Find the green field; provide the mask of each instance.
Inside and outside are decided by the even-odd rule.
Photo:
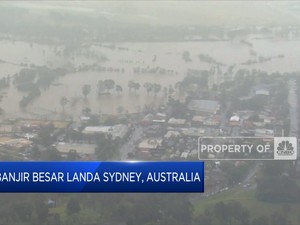
[[[300,223],[300,215],[299,213],[300,203],[270,203],[258,201],[255,196],[255,190],[246,188],[236,187],[228,191],[221,193],[215,195],[201,200],[195,204],[195,215],[203,213],[206,208],[211,207],[216,203],[222,201],[225,203],[232,201],[236,201],[240,203],[247,208],[250,213],[250,217],[267,216],[271,216],[274,212],[281,213],[288,217],[289,221],[296,225]]]

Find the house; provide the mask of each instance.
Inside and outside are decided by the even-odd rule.
[[[271,124],[275,121],[275,117],[274,116],[270,116],[262,114],[260,114],[259,116],[259,120],[260,118],[262,120],[264,124]]]
[[[90,116],[80,116],[80,121],[84,122],[88,122],[91,118]]]
[[[164,138],[168,139],[172,137],[179,137],[180,136],[180,132],[176,131],[173,131],[171,130],[167,132],[164,136]]]
[[[152,138],[148,138],[143,140],[138,144],[138,149],[142,151],[146,151],[155,150],[161,145],[162,141],[162,139]]]
[[[12,138],[6,137],[8,138],[3,137],[0,141],[0,145],[4,146],[11,149],[18,150],[26,148],[32,146],[32,141],[28,140],[29,139],[19,138]]]
[[[253,122],[253,125],[256,127],[264,127],[265,125],[265,123],[261,122]]]
[[[191,127],[189,128],[182,128],[181,131],[184,136],[196,137],[203,136],[205,133],[205,129],[199,128]]]
[[[240,124],[240,117],[238,115],[235,115],[231,116],[231,117],[229,121],[229,125],[232,126],[239,126]]]
[[[68,143],[60,142],[56,145],[56,149],[61,153],[63,154],[67,154],[71,151],[69,150],[76,151],[77,154],[81,156],[92,155],[94,155],[96,146],[95,144],[77,144],[79,143],[73,144]]]
[[[181,154],[181,158],[187,159],[188,155],[189,156],[188,152],[182,152]]]
[[[2,123],[0,126],[0,132],[3,133],[11,133],[16,131],[16,126],[12,124],[8,124]]]
[[[146,115],[140,122],[141,125],[144,126],[150,125],[152,123],[154,116],[154,115],[149,113],[149,114]]]
[[[274,137],[274,130],[270,129],[265,129],[261,128],[263,129],[256,129],[254,130],[256,138],[257,137]]]
[[[153,123],[165,123],[167,118],[167,115],[162,113],[158,113],[153,117],[152,122]]]
[[[86,135],[91,135],[100,134],[111,135],[112,137],[112,139],[121,138],[121,139],[125,137],[129,130],[129,128],[127,125],[121,124],[117,124],[119,125],[109,126],[89,126],[85,127],[82,133]]]
[[[188,105],[188,109],[192,111],[197,114],[216,114],[219,109],[220,109],[220,105],[217,101],[209,100],[191,100]]]
[[[252,110],[239,110],[241,111],[236,111],[238,112],[235,114],[239,116],[241,120],[247,120],[253,116],[254,115],[254,111]]]
[[[56,207],[56,202],[54,200],[50,199],[49,199],[44,203],[50,208]]]
[[[204,121],[205,121],[206,117],[198,115],[197,115],[193,117],[192,120],[192,124],[195,125],[203,125]]]
[[[215,127],[220,125],[221,119],[220,121],[220,116],[216,115],[215,115],[208,117],[203,123],[203,125],[207,126],[211,126]]]
[[[160,124],[156,124],[155,125],[147,126],[146,129],[145,127],[143,131],[144,131],[143,133],[148,136],[159,136],[161,137],[165,132],[165,128]]]
[[[255,95],[260,95],[269,96],[270,94],[271,93],[267,90],[266,90],[260,89],[262,90],[257,90],[255,91]]]
[[[186,121],[187,120],[183,119],[170,118],[168,122],[168,125],[173,126],[184,126],[186,122]]]
[[[243,123],[243,127],[246,129],[250,129],[254,128],[254,126],[253,121],[248,120],[244,120]]]

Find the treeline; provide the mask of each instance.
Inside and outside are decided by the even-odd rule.
[[[206,208],[202,214],[195,213],[193,206],[188,200],[188,196],[185,194],[106,194],[89,194],[27,194],[1,195],[0,202],[0,225],[14,224],[25,225],[29,224],[50,225],[78,225],[85,224],[94,225],[103,224],[118,225],[122,224],[127,225],[205,225],[289,225],[293,224],[288,220],[286,215],[290,209],[289,204],[281,210],[270,212],[270,215],[257,215],[253,216],[247,207],[237,201],[217,202]]]
[[[257,183],[256,196],[258,200],[267,202],[276,203],[291,203],[300,202],[300,186],[295,179],[291,176],[296,168],[287,162],[279,161],[277,162],[265,162],[262,168],[262,172],[261,177],[257,178]]]
[[[25,68],[21,69],[19,73],[15,74],[13,78],[13,83],[19,91],[23,92],[27,94],[20,100],[19,104],[21,108],[25,108],[33,101],[40,96],[41,92],[40,90],[41,88],[46,89],[53,83],[55,79],[66,74],[68,71],[64,69],[61,68],[51,69],[47,67],[37,67],[33,68]]]
[[[1,194],[0,203],[0,225],[15,224],[45,224],[46,221],[49,214],[49,209],[47,205],[45,196],[38,194]]]
[[[193,211],[192,205],[189,203],[185,194],[179,195],[172,194],[168,195],[160,194],[85,194],[66,194],[62,195],[58,194],[20,194],[16,195],[2,195],[0,200],[1,204],[0,211],[0,225],[14,224],[25,225],[25,224],[54,225],[76,225],[87,224],[91,225],[106,224],[117,225],[121,224],[134,225],[147,225],[145,224],[160,225],[172,224],[175,225],[191,225],[193,221],[192,211]],[[61,210],[56,210],[57,207]]]
[[[167,69],[159,67],[152,67],[146,66],[148,67],[134,67],[133,69],[133,73],[136,74],[153,74],[166,75],[166,74],[170,75],[177,74],[177,72],[171,69]]]
[[[208,55],[204,54],[199,54],[199,56],[198,56],[200,61],[204,62],[209,63],[220,65],[225,65],[223,64],[222,63],[215,60],[215,59]]]
[[[194,224],[201,225],[203,224],[208,225],[267,225],[291,225],[291,221],[287,220],[286,212],[285,210],[274,212],[270,215],[251,216],[250,212],[245,206],[240,203],[235,201],[231,201],[227,202],[220,201],[205,210],[204,213],[197,215],[194,221]]]
[[[169,41],[186,40],[186,37],[197,35],[201,35],[203,39],[209,39],[210,35],[222,38],[226,32],[223,27],[214,26],[213,28],[209,26],[195,26],[193,30],[186,26],[150,26],[146,24],[139,24],[127,22],[112,21],[101,15],[87,16],[70,13],[61,13],[57,11],[43,14],[38,21],[36,18],[36,14],[34,10],[28,11],[29,9],[6,6],[0,9],[0,33],[26,37],[40,41],[52,43],[51,42],[63,41],[67,43],[73,42],[78,43],[88,40],[99,42],[138,41]],[[14,24],[10,22],[14,20]]]
[[[82,65],[78,67],[77,71],[81,72],[86,71],[97,71],[101,72],[116,73],[124,73],[125,71],[125,69],[124,68],[114,67],[109,67],[101,66],[94,64],[90,65]]]
[[[0,79],[0,90],[2,90],[8,88],[10,85],[10,75],[6,76],[8,77],[4,77]]]

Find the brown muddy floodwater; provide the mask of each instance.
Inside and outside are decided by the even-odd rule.
[[[19,107],[19,102],[24,94],[19,92],[12,86],[5,91],[1,106],[9,116],[25,116],[29,114],[35,114],[47,116],[61,114],[62,108],[59,100],[64,96],[71,100],[75,98],[79,99],[75,106],[67,105],[65,111],[75,119],[79,117],[83,108],[90,107],[94,113],[101,113],[116,114],[120,105],[127,112],[136,112],[142,109],[145,105],[157,105],[165,100],[162,92],[156,96],[152,94],[148,95],[143,87],[144,82],[159,83],[162,87],[173,85],[184,78],[188,69],[210,69],[211,64],[199,60],[198,55],[203,54],[208,55],[218,62],[225,64],[221,68],[224,73],[229,65],[236,65],[235,70],[239,68],[258,69],[270,72],[290,72],[300,70],[299,60],[300,56],[300,41],[276,40],[260,40],[249,36],[247,40],[252,46],[244,44],[239,40],[230,41],[190,42],[138,43],[115,43],[115,48],[111,49],[100,45],[90,45],[77,49],[73,57],[66,58],[57,52],[62,51],[62,46],[51,46],[33,43],[5,40],[0,40],[0,59],[6,62],[0,64],[0,77],[14,74],[22,68],[21,63],[40,65],[46,65],[53,68],[71,64],[77,67],[82,65],[95,63],[101,66],[117,68],[124,68],[125,73],[92,71],[71,73],[55,81],[56,85],[52,85],[48,90],[42,90],[41,96],[28,106],[27,112],[22,112]],[[119,96],[113,89],[110,95],[97,96],[96,82],[106,79],[111,79],[123,87],[123,93]],[[156,74],[133,74],[133,67],[159,67],[173,71],[173,74],[160,75]],[[256,59],[260,56],[267,57],[274,57],[270,61],[248,65],[242,65],[245,61]],[[140,83],[141,87],[136,93],[130,92],[127,85],[130,80]],[[91,84],[92,90],[85,101],[82,95],[82,88],[83,84]],[[185,62],[182,58],[183,51],[189,51],[192,62]],[[109,61],[101,62],[99,57],[104,55]],[[87,57],[88,52],[92,52],[95,57]]]

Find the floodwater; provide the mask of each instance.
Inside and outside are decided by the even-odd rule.
[[[252,46],[243,43],[239,40],[229,41],[192,42],[128,43],[114,43],[115,48],[109,48],[107,44],[98,45],[94,44],[84,44],[69,57],[65,57],[61,54],[63,46],[53,46],[18,41],[0,40],[0,60],[6,61],[0,64],[0,77],[14,74],[22,68],[21,64],[46,65],[53,68],[69,65],[79,66],[97,64],[101,66],[124,69],[125,73],[117,72],[88,71],[71,73],[55,81],[49,89],[43,90],[41,96],[28,106],[26,112],[20,111],[19,102],[24,94],[19,92],[12,85],[5,93],[1,105],[7,115],[25,116],[29,114],[35,114],[47,116],[61,114],[62,110],[60,99],[64,96],[71,100],[77,98],[77,105],[68,104],[64,111],[75,119],[79,117],[83,108],[90,107],[93,113],[100,113],[117,114],[121,105],[123,112],[136,112],[142,110],[145,104],[155,106],[166,100],[162,92],[156,96],[152,94],[148,95],[143,86],[144,82],[159,83],[162,87],[173,85],[184,78],[188,69],[210,69],[212,64],[200,61],[197,55],[204,54],[223,64],[222,71],[226,71],[228,66],[235,65],[235,69],[241,68],[258,69],[270,72],[290,72],[300,70],[299,60],[300,56],[300,41],[256,39],[248,37],[247,42],[251,42]],[[98,96],[96,85],[99,80],[111,79],[123,87],[123,93],[119,95],[112,89],[111,95]],[[148,68],[160,67],[172,71],[172,74],[133,74],[133,67]],[[270,61],[248,65],[241,65],[246,61],[255,59],[259,56],[273,57]],[[140,83],[141,87],[137,92],[130,92],[127,84],[130,79]],[[91,84],[92,90],[85,101],[83,97],[82,88],[83,84]],[[189,51],[191,62],[185,62],[182,58],[183,51]],[[104,55],[108,60],[103,62],[99,59]]]

